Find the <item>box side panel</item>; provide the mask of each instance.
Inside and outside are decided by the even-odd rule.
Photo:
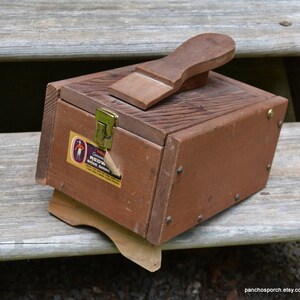
[[[62,86],[84,80],[90,80],[99,74],[90,74],[92,75],[81,76],[69,79],[63,80],[58,81],[50,83],[47,86],[45,100],[43,117],[38,158],[36,173],[36,181],[40,184],[46,184],[47,172],[48,172],[49,158],[51,150],[51,145],[53,134],[53,130],[55,121],[56,109],[56,105],[59,98]]]
[[[94,169],[90,172],[80,166],[84,164],[75,162],[70,163],[69,158],[73,150],[70,147],[70,141],[73,133],[81,138],[83,142],[92,141],[95,129],[95,120],[94,116],[60,100],[57,105],[56,116],[48,174],[47,183],[55,188],[68,195],[109,218],[142,236],[145,236],[147,228],[155,190],[157,182],[157,178],[161,160],[162,148],[159,146],[141,138],[118,127],[115,129],[113,147],[109,152],[111,157],[122,176],[121,183],[121,187],[116,186],[110,181],[106,181],[93,173]],[[86,158],[90,157],[88,150]]]
[[[280,123],[284,118],[288,100],[280,97],[275,97],[267,101],[262,102],[173,134],[169,136],[164,156],[168,153],[174,152],[172,160],[163,159],[162,166],[165,173],[161,173],[148,234],[150,241],[156,244],[166,241],[244,199],[264,187],[267,181],[280,131]],[[273,115],[268,117],[268,110],[273,108]],[[160,184],[168,176],[169,183]]]
[[[48,168],[50,151],[51,147],[51,143],[55,118],[56,105],[59,95],[60,89],[54,84],[48,84],[46,92],[45,104],[44,105],[44,110],[42,126],[38,158],[36,173],[36,181],[40,184],[46,184],[46,180]]]

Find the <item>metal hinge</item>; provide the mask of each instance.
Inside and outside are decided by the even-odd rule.
[[[118,124],[118,115],[112,112],[102,108],[97,108],[96,111],[95,115],[96,123],[96,128],[94,136],[94,140],[100,148],[105,149],[111,149],[113,141],[113,137],[114,129]]]

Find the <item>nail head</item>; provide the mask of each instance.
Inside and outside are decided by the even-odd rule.
[[[197,219],[197,222],[200,223],[202,222],[204,218],[203,215],[199,215]]]
[[[274,113],[273,109],[272,108],[268,110],[267,114],[267,118],[270,119],[273,117]]]
[[[281,26],[287,27],[292,25],[292,23],[287,21],[283,21],[279,23]]]
[[[183,166],[179,166],[177,169],[177,173],[179,174],[183,172]]]
[[[169,215],[166,219],[166,224],[170,224],[172,221],[172,217],[170,216]]]
[[[236,194],[234,198],[234,199],[236,202],[240,201],[240,194]]]

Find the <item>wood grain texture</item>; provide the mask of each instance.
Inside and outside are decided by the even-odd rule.
[[[0,6],[0,33],[1,41],[0,60],[76,58],[108,58],[142,56],[160,56],[169,53],[185,40],[200,33],[209,32],[215,32],[227,34],[237,42],[237,56],[284,56],[300,54],[300,1],[285,1],[281,0],[271,1],[264,0],[248,1],[235,1],[231,0],[221,1],[198,0],[170,1],[148,1],[144,0],[134,1],[94,1],[90,0],[82,1],[62,2],[58,0],[49,1],[43,0],[30,0],[18,1],[2,0]],[[290,26],[279,25],[284,21],[290,22]]]
[[[167,135],[172,133],[222,115],[261,101],[265,101],[274,95],[221,75],[211,71],[209,75],[207,84],[203,87],[173,95],[149,109],[144,111],[116,98],[109,95],[107,90],[108,86],[134,71],[135,65],[107,71],[99,73],[91,78],[87,75],[83,80],[68,84],[62,87],[61,92],[61,99],[94,114],[97,107],[102,107],[113,111],[119,115],[119,126],[125,129],[157,144],[163,146]]]
[[[114,253],[118,252],[115,246],[102,234],[90,228],[75,228],[68,225],[48,214],[47,209],[53,191],[51,187],[36,185],[34,178],[40,133],[16,133],[12,134],[0,134],[0,243],[0,260],[7,260],[69,256]],[[201,225],[194,228],[163,245],[163,249],[182,249],[262,243],[280,242],[300,240],[300,222],[299,218],[300,200],[300,123],[288,123],[283,126],[269,181],[265,189]]]
[[[46,180],[48,169],[49,160],[49,156],[51,149],[52,134],[55,120],[56,108],[57,100],[59,96],[60,91],[60,87],[53,84],[48,84],[47,86],[44,107],[44,112],[42,126],[42,130],[43,134],[41,135],[39,152],[38,157],[38,161],[36,173],[36,181],[40,184],[46,184]]]

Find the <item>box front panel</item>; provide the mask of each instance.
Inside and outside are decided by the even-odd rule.
[[[159,244],[198,224],[249,196],[264,187],[267,181],[280,131],[280,125],[284,118],[287,102],[284,98],[274,97],[273,99],[260,103],[206,122],[171,135],[168,139],[162,162],[161,172],[150,225],[148,235],[148,239],[154,243]]]
[[[112,148],[109,153],[114,166],[120,173],[116,171],[111,174],[112,166],[106,160],[108,154],[100,150],[93,141],[93,137],[95,129],[95,120],[94,116],[60,100],[58,100],[47,181],[50,185],[118,223],[144,237],[147,230],[160,165],[162,149],[161,147],[140,137],[120,128],[115,129]]]

